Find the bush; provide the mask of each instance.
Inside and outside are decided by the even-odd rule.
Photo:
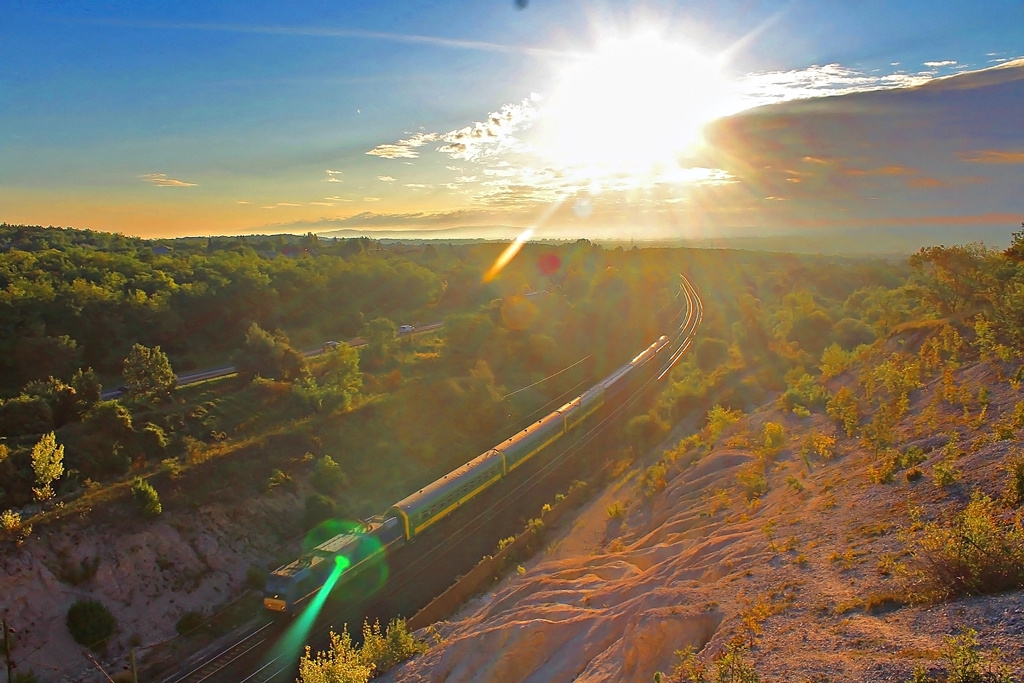
[[[1024,458],[1019,456],[1008,461],[1005,466],[1007,474],[1007,479],[1003,497],[1006,504],[1012,507],[1020,507],[1024,502]]]
[[[313,479],[312,483],[314,488],[321,493],[327,495],[335,495],[344,487],[348,485],[348,478],[339,465],[328,455],[325,455],[317,461],[313,469]]]
[[[78,600],[69,609],[66,619],[67,628],[76,642],[95,651],[100,651],[104,649],[109,638],[114,634],[117,625],[115,617],[111,613],[103,604],[95,600]]]
[[[944,679],[947,683],[1014,683],[1014,678],[1006,667],[998,662],[998,652],[994,653],[986,662],[978,648],[977,632],[973,629],[966,629],[962,634],[945,638],[945,658],[947,662],[947,673]],[[917,667],[908,683],[938,683],[936,679],[929,677],[923,668]]]
[[[136,477],[133,481],[131,489],[136,507],[144,517],[151,518],[158,516],[162,513],[162,506],[160,502],[158,493],[149,482],[140,477]]]
[[[305,506],[302,523],[305,530],[309,530],[326,520],[333,518],[336,514],[336,507],[333,501],[329,498],[321,494],[309,494],[305,500]]]
[[[912,553],[916,566],[911,577],[919,598],[925,600],[942,600],[961,595],[988,594],[1024,587],[1024,529],[1010,521],[1001,519],[996,503],[981,491],[975,491],[967,507],[945,524],[931,523],[925,526],[916,541],[916,546]]]
[[[388,625],[386,632],[382,634],[379,621],[375,621],[372,626],[365,622],[363,628],[363,642],[361,653],[364,662],[374,667],[375,675],[383,674],[397,665],[428,649],[426,643],[416,640],[408,630],[404,619],[392,619]]]
[[[176,623],[175,627],[178,635],[185,635],[201,627],[206,620],[202,612],[197,610],[191,610],[183,614]]]
[[[266,583],[268,575],[268,572],[262,568],[254,565],[250,565],[246,573],[245,585],[254,590],[262,590]]]
[[[39,397],[19,396],[0,403],[0,436],[12,436],[41,434],[52,431],[55,427],[52,411],[46,400]]]
[[[933,471],[934,481],[936,486],[943,487],[951,484],[959,479],[959,472],[949,463],[944,461],[936,464]]]

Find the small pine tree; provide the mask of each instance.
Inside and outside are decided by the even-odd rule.
[[[160,502],[158,493],[149,482],[140,477],[136,477],[133,481],[132,486],[132,491],[135,504],[137,508],[143,516],[152,518],[158,516],[162,513],[162,506]]]

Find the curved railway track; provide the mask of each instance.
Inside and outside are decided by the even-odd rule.
[[[510,477],[496,485],[495,491],[442,522],[427,536],[432,539],[428,546],[421,539],[398,550],[392,564],[398,569],[388,585],[388,605],[371,599],[338,605],[329,600],[323,612],[309,630],[313,651],[327,649],[324,632],[335,624],[358,623],[375,615],[385,623],[392,614],[412,614],[449,585],[456,575],[467,572],[483,554],[493,551],[494,539],[508,535],[497,521],[514,520],[515,531],[521,530],[520,514],[529,516],[527,501],[541,499],[544,486],[552,487],[555,473],[568,468],[573,455],[592,443],[654,384],[666,376],[689,348],[703,319],[703,305],[697,289],[681,274],[679,295],[685,299],[685,306],[669,322],[674,328],[669,339],[670,351],[652,375],[619,405],[588,426],[548,458],[534,462],[515,477]],[[261,616],[242,629],[226,643],[184,666],[182,671],[159,679],[161,683],[201,683],[227,681],[239,683],[269,683],[295,680],[300,647],[274,655],[274,650],[284,638],[287,624]],[[424,571],[429,564],[434,580],[431,588]],[[549,497],[559,489],[547,491]]]

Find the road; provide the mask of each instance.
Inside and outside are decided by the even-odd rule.
[[[218,379],[231,376],[236,373],[235,367],[230,365],[217,368],[191,372],[178,375],[177,386],[186,386],[214,379]],[[118,388],[102,392],[101,397],[104,401],[118,398],[126,392],[122,386]],[[412,335],[433,331],[441,327],[441,321],[416,327]],[[304,357],[314,357],[325,353],[323,345],[301,352]],[[365,345],[366,341],[358,337],[345,342],[352,347],[357,347]]]

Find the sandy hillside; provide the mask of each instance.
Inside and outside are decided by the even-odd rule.
[[[117,618],[118,629],[105,651],[92,653],[109,672],[120,672],[130,647],[138,645],[140,656],[150,654],[151,647],[177,635],[175,625],[184,614],[197,609],[207,616],[241,592],[249,566],[263,566],[279,552],[281,541],[295,534],[284,522],[292,517],[284,511],[299,504],[294,493],[279,493],[242,504],[213,506],[165,513],[154,523],[138,518],[97,525],[93,519],[63,523],[57,528],[47,529],[45,535],[35,534],[20,546],[8,545],[0,559],[0,611],[17,631],[13,652],[20,671],[33,671],[40,682],[62,680],[106,680],[88,658],[88,651],[73,640],[64,622],[69,608],[78,599],[99,600]]]
[[[466,681],[590,682],[651,681],[656,671],[671,672],[676,651],[691,645],[709,663],[732,641],[750,646],[745,656],[765,681],[905,681],[918,665],[938,676],[944,671],[944,639],[967,627],[978,631],[981,650],[997,649],[1020,681],[1024,675],[1024,592],[965,598],[929,605],[907,604],[909,567],[924,523],[944,520],[965,505],[976,485],[996,498],[1004,486],[1003,462],[1020,444],[1021,431],[1002,441],[993,437],[992,422],[1011,413],[1024,396],[991,366],[981,365],[958,372],[954,380],[965,396],[987,386],[987,409],[937,404],[938,378],[911,394],[911,407],[896,429],[898,448],[920,447],[919,480],[899,469],[890,483],[877,483],[879,459],[819,410],[804,418],[770,407],[748,416],[726,429],[710,450],[676,448],[668,458],[663,489],[655,471],[647,496],[640,483],[660,452],[639,463],[548,538],[547,548],[431,633],[418,634],[435,643],[430,651],[387,675],[386,681]],[[771,454],[762,446],[767,422],[783,426],[785,443]],[[958,481],[942,487],[934,482],[934,469],[942,461],[952,462]],[[766,492],[749,496],[750,476],[759,461],[764,463]],[[807,446],[809,435],[817,435],[818,448]]]

